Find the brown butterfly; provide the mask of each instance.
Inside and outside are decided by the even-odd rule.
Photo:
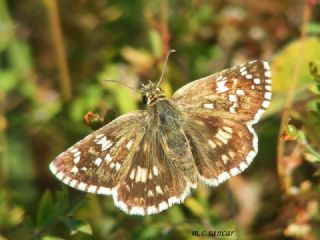
[[[196,188],[199,183],[204,183],[210,186],[217,186],[231,177],[243,172],[256,156],[258,149],[258,139],[252,125],[257,122],[270,103],[271,95],[271,76],[269,64],[265,61],[257,60],[219,72],[207,77],[194,81],[177,90],[171,99],[166,98],[162,90],[151,81],[140,89],[146,109],[124,114],[83,139],[58,156],[50,165],[50,170],[65,184],[82,191],[107,195],[112,195],[116,206],[129,214],[145,215],[158,213],[176,203],[181,203],[189,195],[191,188]]]

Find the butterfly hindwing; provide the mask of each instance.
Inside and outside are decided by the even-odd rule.
[[[200,181],[212,186],[217,186],[231,177],[236,175],[245,170],[252,161],[256,154],[258,149],[258,139],[252,127],[236,121],[232,119],[226,119],[218,117],[209,116],[205,114],[193,113],[191,111],[186,119],[186,121],[183,125],[191,146],[193,157],[199,176]]]

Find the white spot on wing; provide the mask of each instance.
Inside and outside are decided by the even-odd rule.
[[[215,136],[217,138],[222,142],[225,144],[227,144],[229,139],[231,138],[231,135],[228,133],[220,129],[219,129]]]
[[[51,162],[49,166],[49,168],[53,174],[56,174],[57,173],[57,169],[54,164],[54,162]]]
[[[154,194],[152,190],[148,190],[148,192],[147,196],[150,197],[154,196]]]
[[[99,194],[109,195],[112,194],[112,190],[110,188],[100,187],[99,188],[97,192]]]
[[[239,95],[245,95],[244,91],[240,89],[238,89],[237,91],[236,89],[236,94]]]
[[[153,168],[153,174],[156,176],[158,176],[158,169],[156,165],[154,165]]]
[[[63,181],[65,184],[69,184],[69,183],[71,179],[71,178],[67,176],[67,177],[63,179]]]
[[[144,215],[144,211],[143,207],[141,207],[135,206],[131,208],[130,213],[130,214],[135,215]]]
[[[77,173],[78,172],[78,168],[75,166],[73,166],[73,168],[71,170],[72,173]]]
[[[80,156],[78,156],[72,161],[76,164],[80,161]]]
[[[271,76],[271,72],[269,70],[265,72],[265,77],[266,77],[270,78]]]
[[[142,168],[139,166],[138,165],[136,174],[135,179],[135,181],[138,182],[146,182],[147,176],[147,170],[146,168]]]
[[[87,167],[82,167],[81,170],[83,171],[87,171]]]
[[[97,143],[98,144],[102,145],[101,146],[101,150],[104,151],[108,149],[113,145],[111,141],[110,140],[106,140],[108,139],[104,136],[104,137],[100,139]]]
[[[168,206],[167,202],[163,201],[165,202],[161,202],[159,205],[159,209],[160,211],[164,210],[168,208]]]
[[[272,93],[270,92],[266,92],[264,97],[266,97],[264,98],[270,100],[272,96]]]
[[[133,140],[131,140],[127,143],[126,147],[129,151],[130,150],[133,144]]]
[[[226,80],[225,81],[221,81],[217,82],[217,87],[216,89],[217,93],[222,93],[228,91],[229,89],[225,86]]]
[[[112,161],[109,165],[112,170],[115,166],[115,165]]]
[[[78,152],[74,153],[74,157],[76,157],[80,155],[82,153],[80,151],[76,151]]]
[[[264,61],[263,62],[264,67],[266,70],[270,70],[270,66],[268,62]]]
[[[240,72],[244,72],[246,69],[246,67],[242,67],[241,69],[240,67]]]
[[[209,143],[210,147],[214,148],[213,149],[217,147],[217,146],[212,140],[208,140],[208,145]]]
[[[238,106],[238,104],[239,103],[235,102],[230,106],[229,111],[231,113],[236,113],[236,109]]]
[[[119,171],[121,167],[121,164],[117,162],[115,165],[116,172],[117,171]]]
[[[217,176],[218,181],[220,184],[230,178],[230,175],[226,172],[221,173],[218,177]]]
[[[254,83],[256,84],[260,84],[261,82],[260,78],[254,78]]]
[[[69,152],[74,153],[78,152],[78,149],[76,148],[74,148]]]
[[[147,214],[150,214],[148,215],[153,214],[157,213],[157,208],[154,206],[149,206],[147,209]]]
[[[174,196],[172,198],[171,196],[168,200],[168,205],[171,206],[175,203],[180,203],[180,199]]]
[[[231,134],[233,132],[231,127],[224,126],[223,129],[224,130],[229,133]]]
[[[87,184],[82,182],[81,181],[77,188],[78,189],[84,191],[87,186]]]
[[[105,161],[110,162],[111,162],[113,158],[109,155],[111,154],[107,154],[104,159]]]
[[[203,107],[207,109],[214,109],[214,104],[212,103],[205,103],[207,104],[203,104]]]
[[[222,160],[224,162],[225,166],[229,160],[229,158],[226,154],[222,154],[221,156]]]
[[[161,186],[157,185],[156,188],[156,192],[159,194],[163,194],[163,192]]]
[[[87,190],[87,191],[91,193],[95,193],[97,188],[98,187],[94,185],[90,185]]]
[[[264,100],[262,104],[263,107],[266,108],[269,106],[270,102],[265,100]]]
[[[244,171],[248,166],[245,162],[241,162],[239,166],[241,171]]]
[[[130,173],[130,176],[129,176],[132,181],[135,177],[135,170],[136,172],[135,168],[133,168]]]
[[[243,76],[247,74],[249,72],[246,71],[244,71],[239,73]]]
[[[101,158],[97,158],[95,161],[95,165],[98,166],[100,166],[101,162],[102,164],[102,159]]]
[[[245,77],[248,79],[252,79],[253,77],[251,74],[247,74]]]
[[[270,85],[266,85],[265,88],[267,91],[271,91],[271,86]]]
[[[234,169],[233,167],[230,171],[230,174],[233,176],[235,176],[239,174],[240,173],[239,169],[235,167]]]
[[[256,152],[252,150],[251,150],[247,156],[246,159],[247,163],[250,164],[253,160],[256,155]]]
[[[229,101],[233,102],[237,102],[237,97],[238,96],[231,94],[229,96]]]
[[[69,185],[72,187],[76,187],[76,186],[78,182],[76,179],[73,179],[70,183]]]
[[[63,172],[59,172],[56,176],[57,178],[61,180],[64,176]]]

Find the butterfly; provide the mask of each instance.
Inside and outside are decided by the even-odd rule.
[[[50,165],[51,172],[64,183],[72,187],[85,192],[107,195],[112,195],[115,205],[128,214],[143,215],[156,214],[168,208],[174,204],[182,203],[188,196],[191,190],[196,188],[201,183],[211,186],[217,186],[233,176],[237,175],[246,169],[256,156],[258,149],[258,139],[253,126],[258,121],[269,105],[271,98],[271,77],[270,66],[266,61],[257,60],[233,67],[189,83],[177,90],[170,99],[166,98],[163,91],[151,81],[141,87],[140,91],[146,108],[122,115],[84,138],[59,155]]]

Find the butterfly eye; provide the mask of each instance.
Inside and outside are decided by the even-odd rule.
[[[142,100],[144,104],[147,104],[148,100],[147,96],[145,95],[143,95]]]

